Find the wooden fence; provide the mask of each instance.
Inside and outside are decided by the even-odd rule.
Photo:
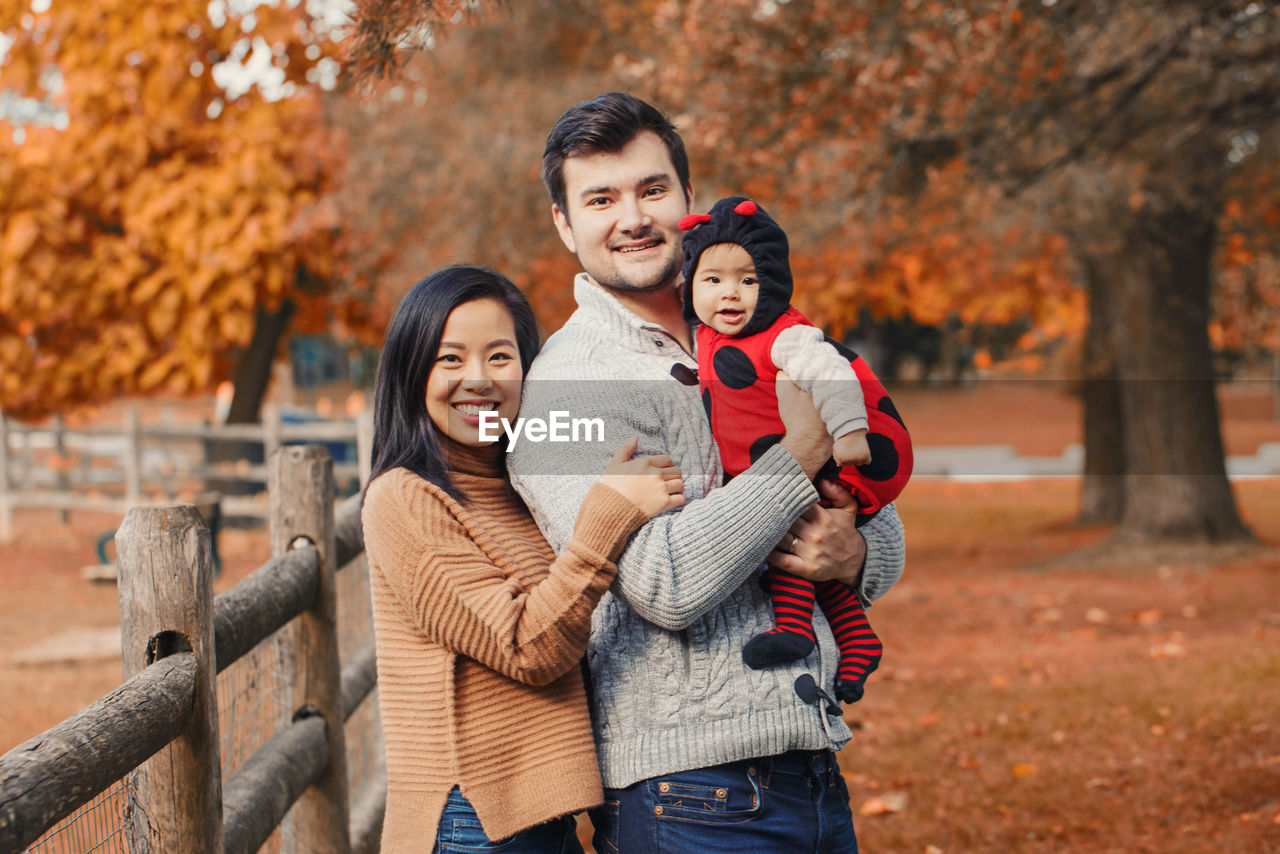
[[[385,778],[375,775],[360,791],[348,791],[344,724],[376,686],[375,658],[372,633],[342,662],[338,653],[336,572],[363,572],[358,495],[335,507],[333,463],[324,447],[289,445],[276,451],[268,461],[269,530],[272,558],[227,592],[213,597],[209,533],[194,505],[134,506],[116,535],[124,683],[67,720],[0,757],[0,852],[21,852],[62,819],[125,776],[132,810],[125,836],[130,852],[256,852],[289,812],[295,849],[302,852],[376,852],[385,804]],[[273,735],[225,781],[221,774],[216,676],[282,627],[289,633],[292,722]]]
[[[14,511],[23,507],[56,509],[62,513],[78,510],[123,514],[159,491],[173,501],[180,483],[205,485],[210,479],[265,484],[267,466],[249,461],[209,461],[205,452],[214,443],[239,442],[263,447],[261,459],[267,459],[280,446],[308,442],[355,443],[357,461],[335,463],[335,476],[344,480],[367,481],[373,423],[369,412],[351,420],[290,423],[279,406],[265,405],[261,423],[234,425],[164,423],[144,425],[136,407],[128,409],[120,426],[68,427],[60,417],[54,417],[48,426],[30,427],[0,416],[0,543],[11,540]],[[223,515],[266,517],[267,503],[249,496],[222,495],[221,508]],[[186,462],[174,463],[167,452],[171,447],[185,447]],[[159,455],[161,470],[147,457]]]

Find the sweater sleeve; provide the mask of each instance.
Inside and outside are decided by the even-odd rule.
[[[382,574],[408,620],[429,639],[517,681],[533,685],[546,685],[578,664],[587,646],[591,613],[616,573],[615,561],[629,535],[646,519],[642,512],[615,490],[597,482],[589,491],[565,550],[551,562],[548,573],[540,582],[525,589],[501,563],[509,559],[481,534],[473,538],[460,519],[466,511],[420,477],[394,472],[377,479],[367,493],[363,515],[364,534],[371,567]]]
[[[817,492],[794,457],[782,446],[773,446],[732,482],[651,519],[633,536],[621,558],[612,591],[643,619],[669,631],[685,629],[735,591],[751,574],[800,514],[818,500]],[[633,434],[641,436],[637,454],[670,453],[689,480],[720,472],[714,444],[699,442],[697,429],[686,426],[682,432],[667,432],[656,406],[663,392],[660,383],[526,383],[521,414],[545,417],[548,411],[564,410],[601,420],[604,442],[518,446],[508,457],[512,483],[525,499],[553,549],[569,539],[569,522],[589,498],[589,483],[603,471],[616,446]]]
[[[796,385],[810,395],[831,436],[838,438],[854,430],[867,429],[868,422],[860,381],[849,361],[839,354],[825,339],[821,330],[813,326],[795,325],[779,333],[771,349],[770,356],[776,366],[785,371]]]
[[[903,525],[893,502],[881,509],[859,529],[866,543],[866,555],[859,586],[855,591],[864,605],[869,607],[873,601],[883,595],[900,579],[905,567],[905,537]]]

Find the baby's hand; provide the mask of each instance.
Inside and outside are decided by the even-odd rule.
[[[833,447],[833,456],[839,465],[865,465],[871,462],[871,453],[866,439],[867,429],[853,431],[834,440]]]

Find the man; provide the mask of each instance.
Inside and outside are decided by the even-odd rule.
[[[844,579],[868,602],[885,592],[902,572],[904,553],[902,526],[892,505],[856,530],[848,496],[826,482],[821,490],[839,506],[819,509],[811,478],[829,455],[829,439],[804,396],[790,389],[786,436],[726,485],[697,386],[692,331],[683,318],[678,286],[682,259],[678,221],[692,209],[693,194],[683,142],[663,114],[634,96],[612,92],[574,106],[561,117],[547,139],[543,168],[557,231],[584,268],[573,284],[578,309],[562,330],[551,337],[527,377],[521,416],[548,419],[553,412],[604,423],[603,441],[517,443],[509,458],[510,475],[554,549],[564,548],[583,497],[619,441],[639,434],[639,453],[668,453],[685,474],[686,507],[651,520],[631,540],[619,561],[619,575],[595,612],[588,656],[593,721],[606,794],[605,807],[593,813],[597,851],[857,851],[848,795],[833,754],[852,737],[835,704],[811,689],[832,687],[838,653],[826,621],[815,619],[819,648],[800,661],[763,670],[748,669],[740,651],[749,638],[772,627],[772,612],[756,576],[762,560],[809,579]]]

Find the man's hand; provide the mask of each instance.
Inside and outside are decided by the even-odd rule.
[[[815,582],[836,579],[854,589],[859,585],[866,554],[866,542],[855,527],[857,507],[850,492],[839,482],[824,479],[818,482],[819,493],[834,505],[828,508],[815,505],[804,513],[791,527],[788,533],[766,559],[769,565]]]
[[[784,424],[785,434],[779,444],[791,452],[808,477],[813,479],[831,456],[832,440],[810,396],[791,381],[785,371],[779,371],[776,380],[779,414]]]

